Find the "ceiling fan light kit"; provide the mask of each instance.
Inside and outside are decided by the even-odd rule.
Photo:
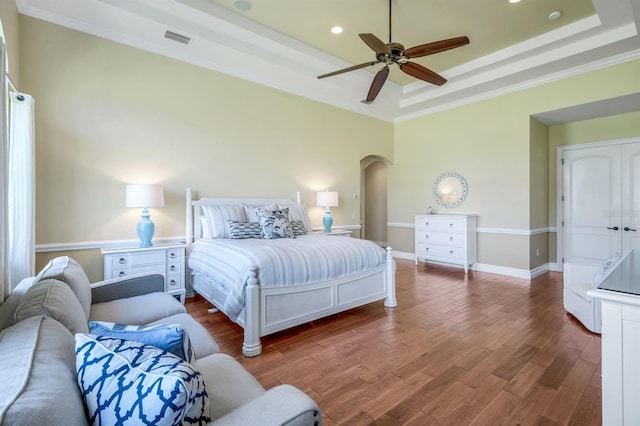
[[[424,44],[405,49],[401,43],[392,42],[391,31],[391,14],[392,0],[389,0],[389,43],[385,43],[373,34],[369,33],[358,34],[363,42],[376,53],[376,61],[367,62],[318,76],[318,79],[329,77],[379,64],[385,64],[375,75],[366,98],[362,102],[366,104],[372,103],[379,93],[387,79],[389,72],[389,65],[397,64],[402,71],[411,76],[432,84],[440,86],[446,83],[446,79],[435,72],[419,64],[409,61],[409,59],[423,57],[469,44],[469,37],[463,36]]]

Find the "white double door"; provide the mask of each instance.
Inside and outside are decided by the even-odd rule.
[[[568,149],[563,152],[562,178],[563,194],[562,208],[564,261],[600,262],[617,253],[625,253],[632,248],[640,248],[640,142],[635,142],[576,149]]]

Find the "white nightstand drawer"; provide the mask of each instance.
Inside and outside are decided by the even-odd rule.
[[[462,234],[439,232],[420,231],[416,231],[416,242],[419,243],[436,244],[459,247],[463,247],[465,243],[466,239],[466,235]]]
[[[166,290],[164,291],[170,292],[174,290],[178,290],[182,288],[181,283],[181,275],[177,275],[173,274],[175,275],[168,275],[166,281],[165,286],[166,284]]]
[[[124,253],[112,257],[113,267],[118,267],[128,265],[136,265],[152,263],[165,263],[165,256],[164,252],[157,251],[155,252]]]

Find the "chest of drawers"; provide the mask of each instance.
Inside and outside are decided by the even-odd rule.
[[[416,264],[421,260],[448,264],[463,265],[466,274],[470,265],[477,263],[476,240],[476,215],[449,215],[415,214],[415,246]]]
[[[151,247],[105,248],[101,249],[104,259],[104,279],[119,278],[141,273],[155,273],[163,275],[165,282],[165,292],[171,294],[184,303],[185,293],[185,244],[171,244],[169,245],[155,245]]]

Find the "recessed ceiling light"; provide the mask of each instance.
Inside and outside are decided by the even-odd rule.
[[[548,19],[552,21],[558,19],[562,16],[562,12],[557,10],[552,12],[551,12],[548,17]]]
[[[339,26],[335,26],[331,28],[331,32],[334,34],[341,34],[343,32],[343,28]]]
[[[252,8],[252,4],[249,1],[245,0],[234,0],[233,3],[234,7],[239,10],[244,11],[248,11]]]
[[[520,2],[520,0],[509,0],[510,3],[516,3]]]

